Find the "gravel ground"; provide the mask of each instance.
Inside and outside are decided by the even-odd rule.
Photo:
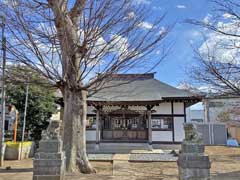
[[[176,162],[130,162],[126,160],[129,157],[126,155],[115,155],[114,161],[91,161],[92,165],[96,168],[97,174],[90,175],[78,174],[72,174],[66,176],[66,180],[149,180],[178,180],[178,173],[177,166]],[[211,172],[211,180],[239,180],[240,174],[240,148],[232,148],[220,146],[210,146],[206,148],[206,153],[210,155],[210,159],[212,163]],[[5,161],[5,167],[10,166],[13,168],[10,170],[5,170],[5,168],[0,168],[0,180],[32,180],[32,159],[20,161]],[[107,159],[111,156],[106,156]]]

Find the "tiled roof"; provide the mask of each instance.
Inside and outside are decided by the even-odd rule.
[[[115,101],[113,102],[119,101],[123,102],[124,101],[159,101],[170,98],[174,99],[175,98],[179,99],[190,98],[194,98],[194,95],[189,92],[173,87],[154,78],[154,73],[149,73],[147,74],[116,74],[111,76],[112,78],[105,83],[102,89],[88,98],[89,101],[106,101],[110,102]]]

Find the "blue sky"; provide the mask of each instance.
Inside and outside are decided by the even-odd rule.
[[[188,81],[189,78],[186,72],[186,69],[191,68],[191,65],[194,64],[194,56],[192,48],[190,45],[191,43],[195,46],[200,45],[201,39],[201,28],[197,27],[183,22],[188,18],[202,20],[210,14],[212,13],[213,5],[210,0],[130,0],[130,1],[143,6],[146,7],[150,14],[148,19],[145,21],[150,23],[154,18],[166,13],[166,16],[163,22],[163,27],[167,25],[171,25],[175,24],[172,30],[168,35],[166,41],[172,45],[171,51],[161,64],[152,71],[156,71],[156,78],[171,85],[176,86],[183,81]]]
[[[182,81],[186,81],[189,78],[186,72],[186,69],[191,67],[194,62],[194,55],[190,44],[193,44],[195,46],[199,45],[201,38],[201,29],[195,26],[188,24],[182,22],[188,18],[202,20],[210,14],[213,9],[213,5],[210,0],[135,0],[147,6],[151,9],[153,16],[165,13],[167,13],[164,24],[176,24],[168,36],[167,41],[173,43],[171,51],[168,56],[155,70],[157,73],[156,78],[171,85],[176,86]]]

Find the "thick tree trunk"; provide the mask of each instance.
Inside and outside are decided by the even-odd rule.
[[[90,164],[86,152],[86,122],[87,108],[87,104],[86,100],[87,92],[83,90],[71,90],[66,87],[64,93],[64,144],[64,148],[66,155],[66,172],[73,172],[80,171],[83,173],[91,173],[95,172],[95,171]]]
[[[87,91],[82,90],[81,93],[82,100],[80,106],[82,107],[80,113],[81,118],[80,119],[80,136],[81,138],[79,139],[77,155],[77,164],[82,173],[94,173],[96,172],[95,169],[93,169],[90,163],[89,163],[86,151],[86,127],[87,109]]]

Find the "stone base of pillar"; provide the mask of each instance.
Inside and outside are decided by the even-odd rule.
[[[99,143],[96,143],[95,146],[95,150],[98,151],[100,147]]]
[[[0,158],[0,167],[4,165],[4,160],[6,147],[6,144],[1,142],[2,144],[2,156]],[[1,147],[0,146],[0,148],[1,148]]]
[[[39,148],[33,160],[33,180],[63,180],[64,178],[65,166],[65,154],[62,150],[62,148],[63,144],[59,134],[59,122],[57,121],[52,121],[49,126],[47,132],[43,132],[42,135],[42,139],[39,143]]]
[[[40,152],[36,153],[33,162],[33,180],[44,180],[48,179],[51,180],[62,180],[64,179],[65,165],[65,156],[64,152],[61,152],[62,141],[57,141],[53,142],[53,141],[48,142],[46,141],[42,142],[44,141],[40,142],[40,146],[39,150],[41,150]],[[60,151],[55,151],[58,149]]]
[[[152,144],[149,143],[148,146],[148,150],[151,151],[153,150]]]
[[[179,155],[178,161],[179,179],[182,180],[210,180],[210,163],[208,155],[204,155],[204,146],[203,144],[193,143],[188,143],[184,142],[182,145],[182,150],[180,154]]]

